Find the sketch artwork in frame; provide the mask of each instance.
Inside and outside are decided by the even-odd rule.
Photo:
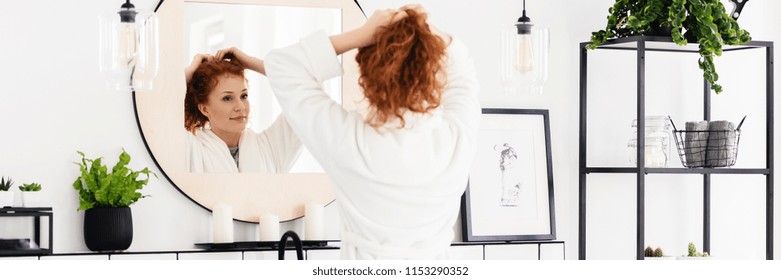
[[[549,110],[527,109],[494,109],[484,108],[477,139],[477,153],[470,170],[468,186],[462,198],[462,224],[464,241],[516,241],[555,240],[555,214],[550,139]]]

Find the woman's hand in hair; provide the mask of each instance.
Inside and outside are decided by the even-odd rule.
[[[249,69],[259,73],[266,76],[264,61],[258,58],[248,55],[239,49],[235,47],[232,47],[220,50],[215,54],[214,59],[227,59],[234,60],[244,67],[245,69]]]
[[[375,39],[374,37],[378,30],[402,19],[407,16],[407,13],[400,9],[384,9],[380,10],[376,10],[367,20],[366,23],[357,29],[336,35],[330,37],[332,44],[337,55],[339,55],[352,49],[365,47],[375,43]]]
[[[408,4],[401,7],[400,10],[404,11],[409,10],[413,10],[419,14],[427,14],[426,10],[425,10],[421,4],[416,3],[414,4]]]
[[[378,30],[399,21],[407,16],[404,6],[402,9],[392,9],[378,10],[373,13],[371,17],[367,19],[367,21],[361,28],[364,32],[364,36],[359,48],[373,44],[375,40],[374,37]]]
[[[214,59],[213,55],[207,54],[196,54],[193,58],[193,59],[190,65],[185,68],[185,73],[186,83],[189,84],[196,69],[204,62],[210,61]]]
[[[451,36],[443,32],[437,28],[429,22],[428,23],[429,27],[432,32],[433,33],[441,38],[446,44],[446,45],[449,44],[452,39]],[[427,13],[423,6],[419,4],[408,4],[406,5],[401,7],[400,10],[413,10],[419,14],[423,14],[426,15]]]

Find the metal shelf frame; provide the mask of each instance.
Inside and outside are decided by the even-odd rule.
[[[48,247],[44,248],[23,250],[0,250],[0,256],[15,256],[38,255],[51,255],[53,252],[53,211],[51,207],[37,207],[33,208],[17,207],[4,207],[0,209],[0,217],[33,217],[33,241],[39,246],[41,246],[41,217],[44,217],[48,219]]]
[[[645,176],[649,174],[703,174],[703,252],[710,252],[711,174],[751,174],[764,175],[766,179],[766,259],[773,260],[773,245],[774,169],[773,162],[774,146],[773,115],[774,69],[774,44],[770,41],[752,41],[747,44],[739,46],[724,46],[724,52],[762,48],[766,50],[765,70],[766,78],[766,167],[760,168],[645,168],[645,137],[637,137],[637,167],[587,167],[587,131],[588,127],[587,116],[587,96],[588,46],[592,42],[582,42],[579,46],[580,87],[579,138],[579,219],[578,258],[582,260],[586,259],[586,235],[587,175],[594,173],[613,173],[636,174],[637,202],[637,233],[636,256],[638,260],[644,259],[645,236]],[[637,99],[637,135],[645,135],[645,78],[646,74],[645,63],[646,52],[670,52],[697,53],[696,44],[690,44],[685,47],[678,46],[668,37],[642,36],[633,36],[610,40],[596,49],[636,51]],[[703,120],[711,121],[711,88],[708,82],[704,81]]]

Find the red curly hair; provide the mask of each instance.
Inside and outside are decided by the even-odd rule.
[[[214,60],[201,63],[193,74],[191,81],[187,86],[187,90],[184,102],[185,119],[184,126],[186,130],[194,134],[196,129],[204,127],[209,122],[208,117],[202,114],[198,106],[207,103],[209,94],[217,85],[221,76],[236,76],[246,79],[244,72],[244,68],[236,62],[225,60]]]
[[[444,85],[442,62],[445,55],[446,44],[443,39],[432,32],[427,23],[427,16],[412,10],[406,10],[407,17],[378,31],[375,35],[375,45],[360,48],[356,57],[360,70],[360,77],[359,84],[363,90],[365,96],[371,106],[371,112],[366,122],[376,128],[397,117],[401,122],[401,127],[406,126],[403,114],[407,111],[422,113],[430,112],[439,106]]]

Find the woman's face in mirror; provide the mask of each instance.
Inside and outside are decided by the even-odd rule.
[[[200,110],[208,119],[211,129],[218,133],[240,133],[245,129],[247,125],[250,108],[248,97],[248,92],[246,80],[242,77],[234,75],[223,75],[218,78],[217,85],[209,92],[206,103],[198,105]]]

